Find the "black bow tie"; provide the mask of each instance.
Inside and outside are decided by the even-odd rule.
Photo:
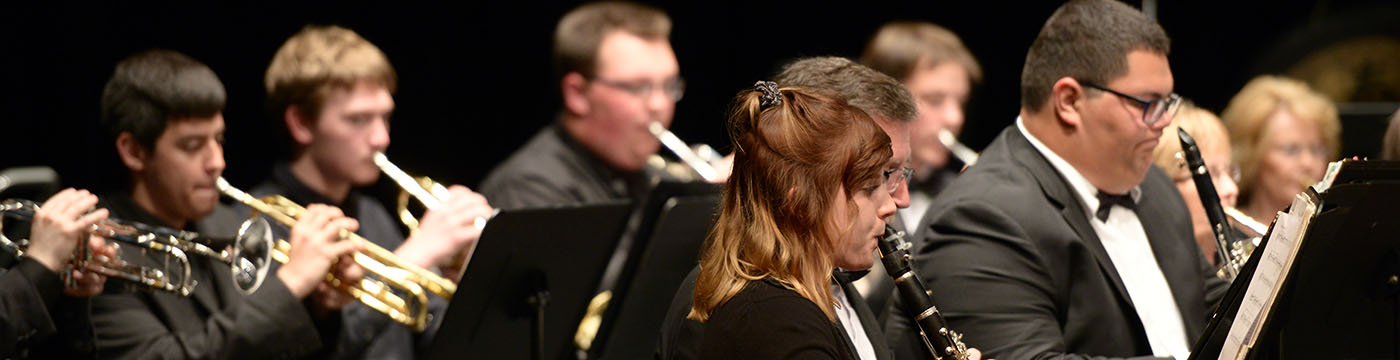
[[[1099,205],[1095,213],[1096,217],[1102,221],[1106,221],[1109,216],[1112,205],[1118,205],[1130,210],[1135,210],[1135,203],[1130,194],[1114,195],[1099,191],[1097,197],[1099,201]]]

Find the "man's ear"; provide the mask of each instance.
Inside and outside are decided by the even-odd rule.
[[[300,146],[307,146],[314,140],[314,124],[303,113],[296,105],[290,105],[284,111],[284,122],[292,139]]]
[[[1082,126],[1082,110],[1084,105],[1083,101],[1086,99],[1084,89],[1078,81],[1069,77],[1062,77],[1052,85],[1052,92],[1049,100],[1051,109],[1056,115],[1057,120],[1061,126],[1076,128]]]
[[[151,152],[135,138],[131,132],[123,132],[117,136],[115,143],[115,147],[122,162],[131,172],[139,172],[144,170],[145,163],[149,160]]]
[[[563,103],[567,111],[576,116],[581,116],[590,112],[590,105],[584,94],[587,81],[581,73],[571,72],[561,78],[560,83]]]

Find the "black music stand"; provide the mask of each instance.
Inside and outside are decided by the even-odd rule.
[[[1246,355],[1247,359],[1297,358],[1302,359],[1400,358],[1400,235],[1400,225],[1394,205],[1400,203],[1400,162],[1348,162],[1329,188],[1318,196],[1321,201],[1285,280],[1282,284],[1270,310],[1264,317],[1255,345]],[[1218,359],[1230,327],[1251,324],[1231,324],[1239,307],[1248,281],[1236,280],[1204,335],[1193,349],[1192,359]],[[1259,260],[1252,256],[1246,268],[1252,272]],[[1254,254],[1263,254],[1261,247]]]
[[[718,194],[671,197],[663,204],[652,231],[645,242],[637,244],[646,249],[637,258],[635,269],[629,281],[618,285],[622,296],[615,299],[604,316],[603,322],[590,350],[590,358],[615,359],[638,359],[651,357],[659,335],[659,331],[673,296],[688,273],[697,263],[700,248],[713,224],[719,199]]]
[[[630,203],[611,203],[579,207],[504,211],[490,221],[473,254],[428,353],[429,359],[526,359],[551,359],[574,358],[572,338],[597,287],[599,276],[615,246],[631,207]]]

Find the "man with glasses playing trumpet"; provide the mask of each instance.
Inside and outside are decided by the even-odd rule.
[[[251,191],[258,196],[277,194],[297,204],[326,204],[339,207],[346,215],[359,221],[358,235],[391,252],[392,262],[414,268],[416,278],[430,277],[435,282],[455,288],[454,284],[431,272],[467,255],[482,231],[481,225],[494,211],[482,196],[462,186],[451,186],[440,204],[425,212],[418,227],[406,240],[384,205],[352,188],[375,184],[381,171],[374,160],[389,146],[389,117],[395,106],[393,98],[397,77],[384,52],[354,32],[346,28],[309,26],[287,40],[274,56],[266,72],[265,85],[275,120],[286,129],[294,148],[288,162],[276,165],[271,179]],[[443,297],[427,297],[428,322],[416,330],[394,323],[388,316],[359,302],[344,309],[344,323],[334,358],[412,358],[417,349],[428,345],[446,308],[449,291],[433,291]]]
[[[649,192],[654,177],[662,174],[647,166],[648,159],[657,153],[662,143],[652,134],[652,126],[669,127],[684,89],[677,60],[668,39],[671,26],[670,18],[661,10],[638,4],[618,2],[598,2],[584,5],[565,14],[559,22],[555,33],[553,54],[563,102],[562,114],[490,173],[481,184],[481,190],[494,205],[506,209],[583,205],[618,200],[636,200]],[[726,179],[728,170],[720,171]]]
[[[358,243],[338,241],[340,229],[356,229],[357,223],[330,206],[312,206],[309,216],[292,231],[288,261],[248,296],[235,287],[227,265],[203,256],[188,256],[196,286],[188,296],[110,286],[92,301],[92,316],[99,355],[104,358],[294,358],[310,356],[336,338],[321,333],[338,326],[338,310],[350,300],[321,282],[334,269],[339,277],[353,280],[358,274],[348,257],[360,249]],[[151,50],[120,61],[103,91],[101,123],[113,138],[120,162],[129,170],[123,192],[103,197],[101,205],[114,217],[133,222],[216,235],[231,235],[241,219],[232,209],[219,205],[214,183],[224,169],[223,149],[225,88],[210,68],[186,56],[169,50]],[[122,254],[126,261],[138,265],[160,265],[160,255],[130,250]]]

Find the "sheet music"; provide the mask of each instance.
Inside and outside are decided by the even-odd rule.
[[[1345,160],[1340,160],[1329,163],[1328,167],[1322,179],[1316,184],[1312,186],[1315,192],[1319,193],[1323,193],[1330,187],[1344,164]]]
[[[1254,256],[1264,256],[1257,266],[1221,351],[1218,360],[1240,360],[1253,345],[1260,329],[1261,321],[1271,308],[1280,286],[1287,274],[1301,242],[1301,238],[1315,210],[1315,205],[1307,194],[1297,194],[1289,213],[1280,213],[1274,225],[1264,254],[1254,254]]]

